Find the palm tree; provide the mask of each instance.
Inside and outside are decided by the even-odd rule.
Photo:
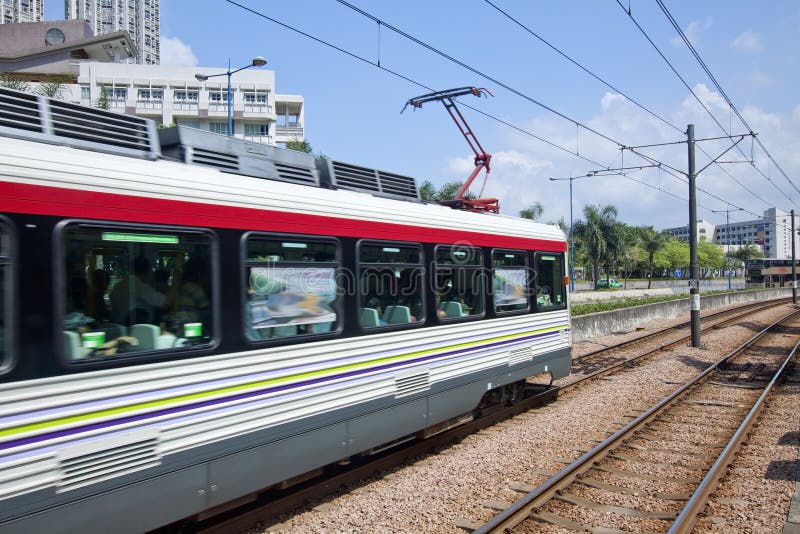
[[[463,184],[463,182],[449,182],[442,185],[437,190],[435,185],[429,180],[425,180],[419,188],[420,199],[431,202],[453,200]],[[472,199],[476,197],[471,191],[467,191],[464,196],[465,199]]]
[[[586,205],[583,210],[585,221],[579,221],[575,224],[574,235],[580,238],[583,243],[586,253],[592,264],[595,289],[599,278],[599,268],[601,263],[605,261],[608,256],[609,241],[613,240],[612,232],[616,222],[617,210],[614,206],[608,205],[603,207],[592,205]]]
[[[525,219],[536,220],[540,218],[544,211],[544,208],[541,202],[537,201],[525,208],[519,212],[519,216]]]
[[[646,227],[641,227],[640,238],[640,244],[647,253],[648,255],[648,289],[650,289],[653,275],[655,254],[663,247],[666,240],[665,236],[659,232],[658,232],[651,226]]]

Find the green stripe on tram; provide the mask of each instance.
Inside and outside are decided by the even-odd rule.
[[[204,400],[214,396],[239,393],[248,390],[327,375],[333,375],[343,372],[379,365],[396,361],[430,355],[439,352],[462,349],[500,341],[563,329],[567,325],[561,325],[515,334],[510,334],[482,340],[463,343],[388,357],[370,361],[351,364],[329,369],[320,370],[233,386],[158,400],[146,402],[57,419],[0,430],[0,438],[22,433],[44,430],[63,425],[85,422],[95,419],[125,414],[136,411],[160,408],[179,403]]]

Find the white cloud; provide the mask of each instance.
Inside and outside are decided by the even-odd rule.
[[[754,32],[751,30],[746,30],[740,34],[730,43],[730,47],[742,52],[760,52],[764,49],[763,38],[759,33]]]
[[[627,102],[627,99],[623,95],[614,93],[610,93],[606,92],[601,100],[601,105],[603,110],[606,111],[616,103]]]
[[[160,63],[163,65],[186,66],[198,66],[198,60],[190,46],[184,43],[177,37],[172,37],[162,36],[160,40]]]
[[[707,16],[705,21],[692,21],[684,31],[684,33],[693,46],[697,47],[700,42],[703,30],[709,29],[712,25],[713,21],[711,16]],[[683,39],[679,36],[677,36],[671,40],[671,45],[678,47],[684,46]]]

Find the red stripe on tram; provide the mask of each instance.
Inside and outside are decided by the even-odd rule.
[[[361,238],[484,246],[562,252],[566,250],[566,242],[497,235],[485,233],[436,228],[280,211],[165,199],[8,182],[0,182],[0,211],[6,212],[144,223],[177,225]]]

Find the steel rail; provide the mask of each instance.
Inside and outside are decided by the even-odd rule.
[[[800,347],[799,340],[775,374],[731,439],[728,444],[709,470],[676,519],[668,532],[670,534],[689,534],[697,522],[697,516],[704,510],[709,499],[721,479],[725,476],[725,472],[743,443],[766,405],[766,400],[788,367]]]
[[[689,339],[691,335],[686,335],[630,358],[625,359],[561,385],[561,390],[565,390],[604,374],[608,373],[673,346]],[[775,302],[759,306],[751,304],[737,308],[711,314],[705,318],[732,312],[742,312],[745,308],[747,311],[714,324],[703,327],[702,331],[717,329],[722,326],[738,320],[757,311],[771,307],[781,305],[792,299],[779,299]],[[689,322],[660,330],[656,332],[588,353],[575,360],[580,361],[589,356],[595,356],[604,352],[609,352],[636,342],[648,340],[657,335],[661,335],[672,330],[686,326]]]
[[[790,320],[800,314],[799,308],[771,324],[697,375],[682,386],[577,459],[547,481],[517,501],[484,525],[474,531],[474,534],[500,533],[513,528],[529,518],[534,509],[538,508],[548,501],[559,491],[570,484],[579,476],[590,469],[607,455],[622,442],[631,436],[645,424],[656,418],[662,411],[671,405],[692,387],[712,373],[731,358],[757,342],[779,324]]]
[[[609,347],[605,347],[588,352],[576,359],[579,360],[588,358],[615,348],[620,348],[644,340],[662,335],[666,332],[687,327],[691,324],[689,320],[678,324],[655,331],[614,345]],[[791,298],[779,298],[765,302],[759,301],[748,303],[738,307],[720,311],[713,312],[701,317],[701,320],[708,320],[723,315],[751,309],[755,308],[759,309],[781,304],[791,301]],[[712,326],[712,328],[724,323],[724,321]],[[738,319],[740,316],[734,317]]]

